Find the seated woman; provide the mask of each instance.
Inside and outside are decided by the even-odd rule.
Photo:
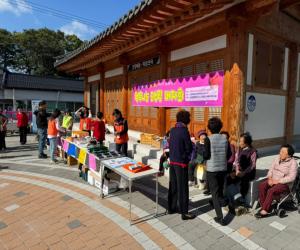
[[[251,181],[255,179],[256,171],[256,167],[257,153],[256,149],[252,145],[252,136],[248,133],[243,133],[240,138],[240,146],[236,153],[235,160],[232,171],[229,175],[227,179],[227,186],[234,184],[235,185],[239,185],[239,189],[240,195],[235,195],[235,198],[229,197],[229,200],[233,200],[243,204],[245,202],[245,198],[248,192]]]
[[[163,176],[165,172],[165,169],[168,168],[169,164],[169,143],[170,131],[168,131],[165,136],[163,140],[163,153],[160,158],[159,171],[159,176]]]
[[[289,185],[287,184],[292,184],[296,178],[297,172],[297,161],[293,158],[294,150],[292,146],[288,144],[281,146],[279,156],[273,162],[269,170],[267,175],[267,179],[259,185],[259,201],[261,206],[261,210],[255,215],[258,218],[266,217],[270,211],[273,199],[277,196],[281,194],[289,192]]]

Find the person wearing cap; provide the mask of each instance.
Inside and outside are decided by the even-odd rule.
[[[194,178],[195,168],[196,168],[198,164],[202,164],[205,162],[204,158],[207,157],[206,155],[204,143],[207,136],[207,134],[205,130],[201,130],[196,134],[199,139],[196,144],[195,147],[195,151],[189,165],[189,186],[191,186],[195,185],[195,176]]]
[[[72,131],[73,122],[73,118],[71,114],[71,112],[68,108],[68,110],[66,110],[64,115],[63,117],[62,128],[66,129],[67,130]]]
[[[127,120],[123,118],[121,111],[117,109],[115,109],[112,115],[113,115],[115,119],[114,124],[114,133],[115,137],[116,149],[118,152],[123,154],[126,156],[128,155],[128,151],[127,153],[128,147],[128,139],[129,141],[128,132],[128,125]]]

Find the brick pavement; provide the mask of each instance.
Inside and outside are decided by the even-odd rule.
[[[271,217],[263,220],[256,220],[251,214],[233,218],[227,227],[220,227],[213,222],[214,213],[207,204],[207,200],[196,190],[191,190],[191,208],[199,217],[192,221],[184,222],[176,215],[166,215],[135,225],[133,230],[128,224],[128,194],[123,193],[116,197],[100,200],[98,196],[99,192],[93,187],[86,185],[79,176],[76,169],[68,168],[62,164],[54,167],[49,165],[48,161],[36,159],[36,143],[30,139],[30,144],[23,147],[16,147],[15,138],[8,138],[8,146],[12,148],[4,153],[0,153],[0,166],[9,168],[0,172],[0,236],[1,242],[0,249],[107,249],[111,248],[124,249],[154,248],[205,249],[297,249],[300,243],[299,234],[300,236],[299,216],[297,212],[289,212],[286,218]],[[133,210],[136,217],[152,213],[154,206],[154,183],[152,179],[136,182],[134,188],[134,206]],[[163,177],[160,181],[160,190],[159,211],[164,212],[166,204],[167,179]],[[29,230],[30,238],[24,240],[18,236],[22,231]],[[44,230],[53,230],[45,239],[38,234]],[[272,158],[261,159],[261,166],[268,165]],[[118,218],[106,217],[103,211]],[[61,238],[61,234],[71,235],[66,238]],[[16,243],[13,239],[17,234]],[[8,238],[2,239],[2,235]],[[91,237],[97,235],[96,239]]]

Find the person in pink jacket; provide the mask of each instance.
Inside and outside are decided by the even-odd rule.
[[[297,174],[297,161],[293,158],[294,150],[292,146],[288,144],[282,146],[280,150],[279,157],[274,160],[271,167],[268,172],[267,176],[267,180],[266,180],[259,185],[259,201],[261,206],[261,210],[255,215],[258,218],[266,217],[270,210],[274,197],[284,193],[289,193],[289,184],[291,184],[295,181]]]

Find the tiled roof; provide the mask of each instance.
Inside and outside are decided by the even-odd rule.
[[[0,81],[2,81],[2,87],[12,89],[12,88],[21,89],[25,89],[46,90],[64,91],[73,92],[83,92],[83,80],[77,80],[65,78],[51,77],[43,77],[23,74],[6,72],[5,75],[5,80],[0,74]]]
[[[82,52],[88,49],[108,36],[114,32],[122,26],[128,22],[134,17],[137,15],[148,6],[152,4],[155,0],[142,0],[140,4],[136,6],[127,13],[116,22],[101,33],[88,42],[87,42],[77,49],[65,55],[62,59],[58,59],[55,63],[55,67],[56,67],[64,63],[80,54]]]

